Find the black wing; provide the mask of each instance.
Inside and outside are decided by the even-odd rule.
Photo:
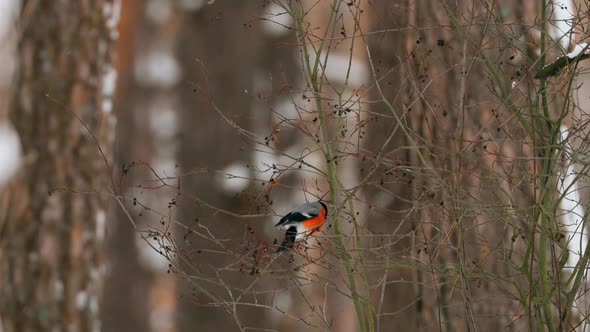
[[[278,226],[292,222],[300,222],[308,220],[313,218],[317,216],[317,214],[307,214],[305,215],[299,212],[291,212],[280,219],[280,221],[274,227]]]
[[[285,238],[281,245],[278,247],[277,252],[278,253],[286,250],[292,248],[296,238],[297,233],[297,229],[296,226],[292,226],[287,229]]]

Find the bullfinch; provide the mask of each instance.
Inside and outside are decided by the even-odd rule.
[[[286,227],[286,233],[285,238],[281,245],[277,248],[277,253],[284,251],[293,247],[294,243],[304,239],[318,232],[325,221],[328,214],[328,210],[326,204],[321,201],[302,204],[297,207],[291,212],[284,216],[280,220],[274,227],[281,226]]]

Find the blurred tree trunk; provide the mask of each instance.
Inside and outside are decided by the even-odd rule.
[[[112,21],[113,5],[110,0],[73,1],[24,1],[21,20],[22,26],[19,48],[20,68],[11,110],[11,118],[22,140],[25,161],[20,176],[2,198],[12,203],[0,225],[0,305],[1,329],[8,332],[43,331],[100,331],[99,312],[103,272],[103,239],[106,220],[105,201],[97,194],[107,191],[110,171],[107,164],[110,157],[114,121],[109,111],[103,77],[111,68],[111,30],[116,23]]]
[[[378,214],[371,218],[371,230],[402,239],[385,253],[394,260],[398,253],[411,257],[425,266],[436,264],[457,266],[467,272],[481,269],[500,275],[510,275],[510,264],[497,264],[501,259],[497,253],[482,249],[510,241],[510,234],[501,223],[486,223],[483,221],[501,219],[499,210],[482,213],[479,201],[466,199],[468,193],[494,207],[507,181],[500,177],[471,176],[494,164],[508,167],[496,158],[489,142],[506,138],[506,129],[489,119],[498,103],[489,97],[487,82],[488,70],[473,60],[481,51],[496,60],[503,74],[513,71],[522,56],[510,63],[510,56],[514,55],[502,40],[482,50],[476,49],[466,41],[466,37],[455,29],[421,29],[425,26],[454,26],[442,3],[427,1],[403,1],[398,4],[387,1],[375,1],[375,16],[373,30],[386,32],[370,36],[372,56],[385,98],[389,99],[408,130],[408,137],[398,132],[393,140],[398,146],[411,147],[403,150],[391,149],[383,169],[378,172],[382,186],[369,190],[368,201],[391,213],[379,220]],[[485,330],[501,329],[510,325],[510,317],[501,314],[516,304],[509,298],[489,296],[504,290],[490,281],[462,276],[460,281],[453,285],[447,277],[427,270],[402,268],[384,273],[386,280],[413,279],[413,287],[393,284],[383,289],[381,326],[395,326],[403,330],[475,330],[479,327]],[[503,2],[492,9],[469,2],[452,4],[449,10],[460,18],[460,23],[469,27],[468,32],[475,40],[483,44],[492,38],[484,25],[475,22],[475,17],[486,17],[488,9],[500,13],[500,8],[511,14],[497,19],[501,23],[516,22],[514,30],[523,29],[534,20],[533,2]],[[374,124],[369,135],[368,150],[379,151],[383,139],[398,122],[389,126],[384,123]],[[531,205],[530,187],[523,185],[515,188],[514,200],[525,208]],[[509,159],[528,155],[515,144],[502,144],[499,154]],[[391,109],[375,107],[375,112],[391,115]],[[528,321],[523,320],[513,323],[516,328],[524,329]],[[522,173],[515,172],[510,174],[514,178],[524,177]],[[391,191],[392,195],[383,195],[383,187]],[[525,169],[526,160],[516,164]],[[418,152],[424,156],[424,165]],[[376,92],[375,99],[382,99]],[[486,234],[482,241],[479,234]]]
[[[241,125],[252,121],[252,110],[255,100],[254,76],[258,73],[262,41],[258,32],[258,25],[252,23],[262,9],[259,1],[217,1],[187,15],[182,23],[178,48],[179,58],[188,84],[181,92],[182,101],[179,128],[182,138],[178,151],[178,162],[183,170],[202,168],[218,170],[241,160],[248,160],[248,153],[240,149],[243,144],[237,131],[217,114],[212,106],[214,102],[226,116]],[[182,331],[209,330],[226,331],[239,330],[232,318],[220,310],[209,307],[184,306],[179,314],[179,326]],[[209,173],[205,176],[192,176],[183,178],[184,190],[217,207],[235,211],[243,200],[230,200],[227,193],[220,190],[218,179]],[[215,234],[229,234],[242,231],[246,225],[221,215],[211,216],[212,210],[191,202],[179,211],[182,220],[188,224],[197,218]],[[231,262],[232,257],[222,258],[212,255],[198,260],[195,264],[204,270],[203,275],[215,276],[212,266],[222,265]],[[246,309],[240,311],[244,325],[260,326],[261,316]],[[247,286],[244,276],[228,278],[225,282],[234,286]],[[210,299],[197,297],[196,302],[208,303]]]
[[[118,194],[127,199],[123,208],[116,203],[113,210],[116,217],[115,230],[109,234],[109,261],[112,265],[108,278],[110,287],[105,294],[105,331],[137,331],[170,332],[176,330],[175,317],[177,311],[176,280],[166,272],[167,262],[142,237],[143,231],[157,229],[161,224],[161,214],[147,212],[131,201],[138,202],[149,207],[149,211],[164,211],[177,192],[166,188],[150,189],[155,174],[151,170],[161,176],[174,174],[175,156],[177,142],[176,119],[180,78],[176,63],[175,49],[182,12],[171,2],[160,2],[136,0],[123,2],[120,30],[121,39],[117,49],[119,81],[115,108],[118,116],[115,174]],[[169,210],[171,218],[175,218],[175,213]],[[156,240],[153,245],[160,248]]]
[[[111,210],[112,223],[107,234],[107,260],[110,267],[105,277],[105,283],[110,286],[104,289],[104,305],[101,311],[104,331],[149,331],[148,313],[149,307],[145,297],[140,295],[148,293],[151,274],[140,264],[135,240],[137,232],[117,202],[113,199]],[[141,128],[137,128],[135,103],[137,99],[138,88],[133,78],[133,70],[137,53],[137,37],[144,22],[144,0],[124,0],[122,4],[119,28],[119,38],[116,48],[116,69],[118,74],[114,105],[114,111],[117,117],[116,138],[114,149],[115,166],[113,170],[114,176],[121,185],[117,190],[119,194],[127,191],[127,184],[133,181],[135,174],[131,173],[119,182],[122,175],[122,165],[128,165],[134,160],[142,159],[149,160],[150,150],[144,140],[146,134]]]

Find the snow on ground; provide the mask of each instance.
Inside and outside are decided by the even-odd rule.
[[[571,251],[567,261],[568,266],[575,266],[581,257],[580,255],[585,249],[588,242],[588,236],[583,222],[584,210],[581,204],[574,171],[574,164],[568,159],[572,154],[572,146],[567,142],[569,133],[567,126],[561,125],[561,141],[565,143],[565,149],[564,153],[566,164],[558,183],[558,189],[560,193],[564,194],[564,198],[560,202],[560,208],[563,213],[562,218],[562,222],[568,235],[568,247]],[[549,32],[553,40],[559,40],[564,49],[569,49],[573,36],[572,25],[574,7],[572,0],[554,0],[552,3],[552,9],[551,24]],[[576,45],[572,51],[565,56],[573,58],[579,55],[581,51],[588,52],[587,43]]]
[[[21,7],[21,0],[2,0],[0,3],[0,37],[4,38],[13,31],[16,21],[19,10]]]
[[[558,40],[563,48],[567,50],[569,48],[572,36],[572,21],[574,16],[573,12],[574,8],[572,0],[560,0],[558,1],[553,1],[553,9],[549,29],[549,33],[554,40]]]
[[[151,238],[144,239],[138,236],[135,240],[139,255],[139,259],[143,266],[148,268],[155,272],[161,272],[166,271],[170,262],[163,256],[156,250],[160,250],[163,245],[173,246],[173,244],[169,242],[160,243],[159,240],[154,240]],[[151,243],[151,247],[147,242]]]
[[[106,232],[106,214],[105,210],[101,209],[99,209],[96,213],[95,217],[96,219],[96,227],[95,232],[97,241],[101,243],[104,241]]]
[[[250,170],[240,163],[236,162],[225,167],[217,177],[221,187],[226,193],[232,194],[243,191],[247,187],[250,182]]]
[[[188,11],[195,11],[201,8],[205,5],[205,0],[179,0],[178,2],[181,9]]]
[[[324,69],[326,78],[333,84],[344,84],[348,76],[348,85],[350,86],[359,87],[368,82],[370,75],[368,65],[364,62],[355,61],[354,59],[350,59],[349,54],[343,54],[339,52],[331,52],[328,57],[328,60]],[[325,59],[325,55],[322,53],[319,64],[323,66]],[[313,52],[310,56],[310,62],[313,64],[316,58]]]
[[[563,159],[565,163],[564,168],[558,180],[558,191],[565,196],[560,202],[561,222],[564,226],[569,253],[567,265],[572,271],[579,261],[588,244],[588,234],[584,220],[584,209],[581,202],[574,166],[571,156],[573,152],[568,140],[569,131],[567,126],[562,125],[560,129],[561,140],[564,144]],[[569,50],[574,35],[572,28],[574,13],[573,0],[552,0],[552,12],[549,33],[553,40],[558,41],[565,50]],[[589,302],[583,286],[578,302],[573,309],[574,316],[587,314]],[[566,57],[573,58],[584,52],[588,52],[586,44],[578,44]],[[578,331],[590,331],[588,323],[574,329]],[[587,107],[585,104],[579,107]]]
[[[577,45],[576,45],[572,51],[566,55],[569,58],[574,58],[578,56],[581,52],[584,52],[586,54],[590,53],[590,50],[587,43],[582,43]]]
[[[563,214],[561,217],[564,225],[567,236],[568,247],[570,251],[567,264],[568,267],[574,267],[580,259],[588,243],[588,234],[585,230],[585,226],[583,222],[584,210],[580,202],[580,197],[577,186],[574,165],[570,160],[566,160],[567,164],[558,182],[558,189],[561,194],[564,194],[564,198],[560,202],[560,209]],[[569,133],[567,127],[562,125],[561,128],[561,138],[562,142],[567,142]],[[572,152],[570,144],[565,143],[565,158],[569,158]]]
[[[145,12],[146,16],[149,20],[155,24],[162,24],[166,22],[171,17],[173,10],[173,4],[171,1],[163,0],[148,0],[145,7]]]
[[[166,47],[155,47],[155,46],[142,53],[140,53],[134,69],[135,78],[137,82],[149,87],[161,88],[172,87],[181,80],[181,70],[180,65],[171,50]]]
[[[264,19],[262,22],[262,30],[273,37],[278,37],[282,36],[291,32],[287,27],[292,27],[293,23],[292,17],[282,8],[277,4],[273,2],[269,7],[264,14]]]
[[[16,131],[10,126],[4,123],[0,123],[0,188],[2,188],[17,172],[20,168],[22,155],[20,139]]]

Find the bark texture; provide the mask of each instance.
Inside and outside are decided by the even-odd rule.
[[[111,65],[112,32],[109,20],[113,9],[112,2],[107,0],[82,1],[23,1],[19,49],[20,66],[10,116],[21,138],[25,160],[18,178],[13,181],[2,195],[2,216],[0,222],[0,303],[1,330],[6,331],[96,331],[100,329],[99,313],[102,276],[104,272],[103,257],[104,226],[106,222],[105,200],[99,195],[108,191],[110,172],[108,164],[113,136],[113,116],[108,112],[109,102],[103,79]]]

